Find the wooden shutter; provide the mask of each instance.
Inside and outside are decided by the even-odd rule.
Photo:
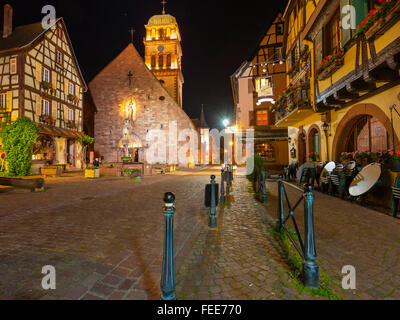
[[[57,102],[53,101],[51,102],[52,110],[52,116],[54,120],[57,120],[58,116],[57,113],[57,109],[58,105]]]
[[[65,84],[64,87],[64,92],[67,96],[69,93],[69,81],[66,77],[64,83]]]
[[[54,71],[52,71],[52,87],[55,89],[57,89],[57,73]]]
[[[36,115],[40,116],[42,113],[42,99],[38,94],[36,97]]]
[[[251,126],[255,126],[255,112],[253,111],[249,111],[249,125]]]
[[[78,99],[80,96],[80,87],[77,85],[75,85],[75,95]]]
[[[315,60],[315,69],[319,68],[320,65],[324,57],[323,56],[323,30],[321,29],[317,35],[314,41]]]
[[[12,100],[13,96],[13,92],[12,91],[8,91],[7,93],[6,102],[6,112],[12,112],[13,98]]]
[[[67,107],[64,108],[64,113],[66,123],[68,120],[69,122],[69,108]]]
[[[356,15],[356,25],[360,25],[363,20],[365,19],[369,11],[369,0],[351,0],[351,4],[355,7]]]
[[[43,72],[43,68],[41,63],[37,62],[36,63],[36,80],[40,82],[42,81]]]

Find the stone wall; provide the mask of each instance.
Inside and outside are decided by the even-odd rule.
[[[124,123],[127,117],[125,106],[129,101],[134,101],[136,106],[136,113],[131,118],[132,125],[130,135],[140,140],[142,147],[139,151],[141,160],[146,162],[146,146],[151,147],[153,142],[147,140],[148,130],[156,130],[169,131],[171,121],[176,121],[178,130],[195,129],[194,125],[184,111],[177,104],[146,66],[134,46],[130,44],[125,50],[99,73],[91,82],[89,86],[98,111],[95,117],[95,150],[98,155],[104,157],[104,162],[119,162],[120,142],[123,136]],[[177,154],[172,146],[180,147],[187,142],[177,142],[175,137],[172,141],[167,141],[167,157],[171,153]],[[133,75],[130,79],[128,74]]]

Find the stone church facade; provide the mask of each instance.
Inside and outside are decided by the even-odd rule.
[[[98,111],[95,120],[95,152],[107,163],[121,162],[121,157],[131,157],[135,162],[189,165],[195,162],[196,148],[198,139],[194,125],[178,103],[163,84],[150,69],[137,51],[133,44],[130,44],[90,82],[89,87]],[[164,72],[168,71],[166,64]],[[161,28],[159,23],[156,28]]]

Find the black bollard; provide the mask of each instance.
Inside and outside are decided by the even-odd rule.
[[[162,272],[161,287],[162,291],[161,300],[177,300],[175,292],[176,284],[175,280],[174,257],[173,233],[173,229],[175,209],[174,203],[175,199],[175,195],[172,193],[166,193],[164,199],[165,204],[164,211],[165,228],[164,241],[164,251]]]
[[[215,191],[215,175],[212,175],[211,178],[211,204],[209,222],[209,227],[212,228],[216,228],[217,226],[216,207],[216,200],[217,202]]]
[[[313,185],[306,185],[304,193],[304,203],[305,235],[305,255],[305,261],[303,265],[303,270],[304,284],[306,287],[317,288],[319,287],[319,268],[316,262],[315,263],[317,257],[315,245],[314,220],[313,210],[314,202]]]
[[[225,204],[225,179],[224,170],[222,170],[221,173],[221,191],[220,202],[223,204]]]

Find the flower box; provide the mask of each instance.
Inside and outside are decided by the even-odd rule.
[[[89,168],[85,169],[85,178],[89,178],[93,179],[100,178],[100,169],[98,168]]]
[[[341,67],[344,65],[344,59],[342,58],[338,58],[328,67],[318,75],[318,80],[321,81],[326,79],[329,77]]]
[[[58,168],[56,167],[42,167],[41,170],[41,174],[45,176],[57,176],[58,172]]]
[[[380,18],[379,20],[375,22],[373,26],[368,30],[365,33],[366,40],[368,40],[374,37],[378,31],[382,28],[385,23],[385,19],[384,18]]]

